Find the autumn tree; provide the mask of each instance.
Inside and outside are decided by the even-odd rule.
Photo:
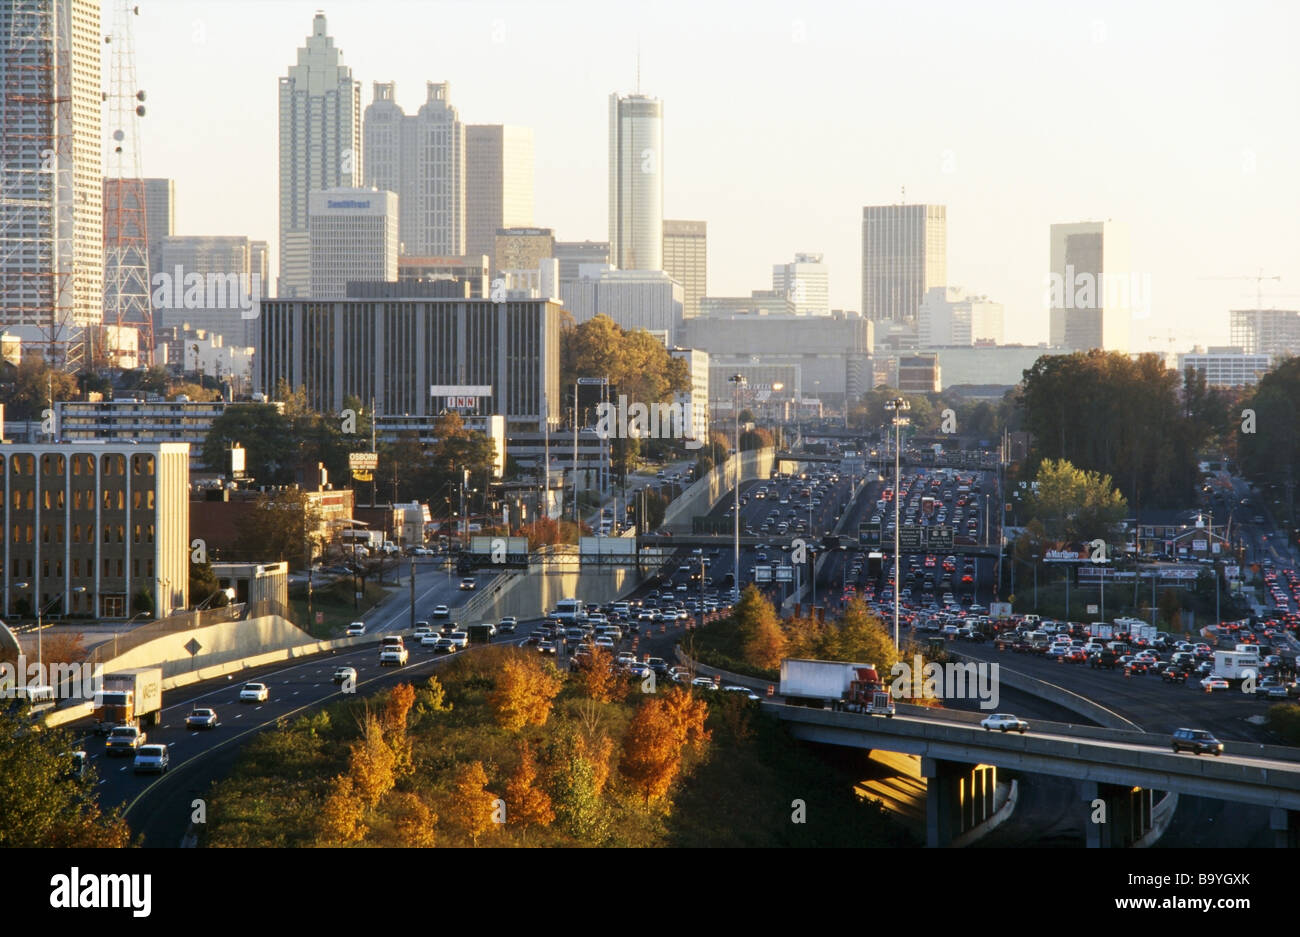
[[[488,698],[499,725],[511,732],[517,731],[527,725],[544,725],[548,718],[555,698],[562,688],[562,680],[551,664],[522,653],[515,653],[503,660],[494,688]]]
[[[456,827],[477,846],[479,837],[493,826],[496,807],[496,798],[486,788],[488,780],[482,761],[475,761],[457,768],[454,790],[455,808],[454,812]]]
[[[394,792],[389,795],[387,806],[389,813],[395,817],[395,829],[403,846],[415,848],[433,848],[436,844],[436,829],[438,817],[417,794],[409,792]]]
[[[898,659],[898,652],[893,642],[892,635],[883,622],[875,615],[860,598],[855,598],[848,604],[838,622],[838,628],[832,631],[835,655],[832,659],[875,664],[878,672],[888,674]]]
[[[753,666],[766,670],[771,670],[779,667],[781,659],[786,656],[786,639],[775,610],[771,603],[759,594],[757,601],[750,604],[736,620],[740,628],[744,659]]]
[[[365,719],[362,738],[351,744],[348,776],[352,782],[356,794],[364,805],[372,808],[395,786],[396,778],[397,758],[385,738],[383,728],[379,720],[368,713]]]
[[[546,751],[546,788],[554,807],[556,825],[568,835],[587,845],[602,845],[608,837],[611,824],[610,812],[601,795],[600,773],[584,753],[584,746],[579,734],[569,725],[562,728],[550,741]]]
[[[638,708],[624,737],[619,769],[621,773],[644,799],[645,803],[662,798],[668,792],[680,769],[682,748],[672,720],[661,697],[650,697]]]
[[[673,687],[661,697],[666,715],[679,745],[698,747],[708,744],[711,735],[705,727],[708,711],[708,704],[704,698],[692,693],[681,687]]]
[[[330,789],[318,817],[318,842],[322,845],[361,842],[369,830],[364,822],[365,806],[349,775],[337,775],[331,782]]]
[[[394,756],[394,774],[399,779],[410,775],[414,771],[411,742],[408,733],[408,715],[415,701],[415,690],[408,684],[403,683],[396,686],[389,692],[380,719],[384,738]]]
[[[618,675],[613,666],[613,655],[604,647],[593,647],[590,653],[574,658],[577,669],[571,676],[580,692],[589,699],[601,703],[611,702],[617,694],[619,681]]]
[[[554,821],[555,815],[550,797],[538,784],[538,766],[531,747],[525,742],[521,748],[519,763],[508,781],[506,791],[507,823],[525,828],[533,826],[547,827]]]

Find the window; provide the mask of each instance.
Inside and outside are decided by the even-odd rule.
[[[117,541],[115,542],[121,543],[125,542],[125,525],[118,524],[117,529]]]
[[[112,493],[108,490],[104,490],[102,495],[103,509],[110,510],[112,505]]]
[[[147,526],[146,533],[146,543],[153,543],[155,535],[155,526],[151,524]]]
[[[152,510],[155,506],[155,492],[149,489],[146,493],[146,509]]]
[[[137,523],[134,527],[134,542],[138,544],[141,540],[141,525]]]

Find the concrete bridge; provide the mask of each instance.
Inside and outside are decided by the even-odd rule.
[[[1223,757],[1173,754],[1164,735],[1034,722],[1028,734],[989,732],[974,724],[940,717],[898,715],[890,720],[859,714],[811,709],[764,701],[762,707],[785,722],[796,738],[826,744],[920,755],[930,787],[927,798],[927,846],[947,847],[962,830],[966,811],[976,823],[983,810],[972,808],[972,802],[984,799],[974,771],[981,766],[1076,779],[1080,785],[1080,809],[1085,811],[1086,844],[1091,848],[1134,845],[1151,830],[1156,790],[1270,807],[1275,846],[1294,847],[1300,827],[1300,750],[1235,742],[1226,743]]]

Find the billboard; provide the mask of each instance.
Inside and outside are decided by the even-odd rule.
[[[470,537],[470,554],[487,555],[515,556],[520,554],[527,555],[529,551],[527,537],[505,537],[497,536],[478,535]]]
[[[358,471],[373,471],[377,469],[378,463],[378,454],[375,452],[351,452],[348,457],[349,469],[354,473]]]
[[[991,617],[1001,620],[1009,618],[1012,612],[1012,608],[1011,603],[1001,602],[992,602],[989,607]]]
[[[636,541],[635,537],[584,536],[579,539],[579,556],[584,557],[607,556],[628,557],[636,558]]]

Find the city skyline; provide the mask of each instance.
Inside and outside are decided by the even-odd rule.
[[[767,285],[773,258],[820,251],[831,270],[831,307],[860,307],[860,219],[863,206],[903,201],[947,206],[949,279],[1006,305],[1008,342],[1048,340],[1049,225],[1093,219],[1123,221],[1132,233],[1132,268],[1152,278],[1151,314],[1133,323],[1132,348],[1164,351],[1227,343],[1229,309],[1253,305],[1254,282],[1202,282],[1202,276],[1281,275],[1264,291],[1264,305],[1296,306],[1287,293],[1300,290],[1300,239],[1284,206],[1300,202],[1300,185],[1285,173],[1300,152],[1300,130],[1271,106],[1268,89],[1295,86],[1298,66],[1285,55],[1284,29],[1262,18],[1297,14],[1255,5],[1183,20],[1104,4],[1080,16],[1009,5],[1015,17],[992,17],[954,7],[937,19],[931,11],[843,11],[824,4],[793,11],[778,4],[712,11],[670,5],[646,18],[613,9],[606,20],[583,17],[592,4],[573,3],[555,25],[528,7],[397,7],[409,29],[385,30],[387,4],[325,6],[331,33],[356,81],[453,82],[464,121],[533,127],[536,141],[536,224],[554,229],[557,241],[603,240],[608,232],[606,176],[608,94],[633,92],[639,90],[664,102],[664,215],[708,221],[710,292],[740,296]],[[177,178],[178,234],[238,234],[275,243],[275,109],[273,76],[283,74],[310,27],[315,7],[291,3],[257,7],[261,28],[244,36],[239,15],[217,19],[203,5],[180,2],[146,11],[136,23],[140,81],[152,94],[144,129],[145,175]],[[181,97],[170,79],[215,60],[253,63],[234,76],[234,93]],[[921,40],[908,40],[925,21],[925,61],[903,93],[878,97]],[[870,47],[879,55],[851,70],[838,53],[873,32],[904,40]],[[740,65],[778,53],[788,65],[769,77]],[[961,50],[980,47],[983,66],[972,80],[961,72]],[[770,113],[790,114],[786,138],[773,137]],[[872,100],[869,123],[844,101]],[[416,48],[430,34],[441,37],[430,54]],[[582,48],[581,62],[551,53]],[[222,196],[238,185],[248,202]],[[221,10],[251,10],[251,5],[230,1]],[[691,62],[713,47],[708,66]],[[730,75],[746,73],[745,94]]]

